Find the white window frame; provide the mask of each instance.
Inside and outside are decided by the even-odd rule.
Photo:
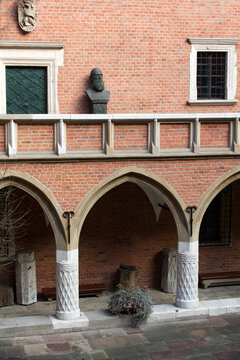
[[[48,42],[16,42],[0,41],[0,109],[0,113],[6,114],[6,66],[30,66],[47,67],[47,108],[49,114],[59,113],[59,108],[57,92],[58,88],[58,66],[64,66],[64,53],[63,49],[64,43]]]
[[[235,49],[235,44],[239,41],[238,39],[220,38],[189,38],[188,41],[191,45],[190,62],[190,75],[189,96],[188,105],[233,105],[239,101],[235,99],[237,87],[237,69],[236,65],[237,57]],[[199,51],[204,52],[227,52],[227,63],[226,86],[226,99],[207,99],[201,100],[197,99],[197,54]]]

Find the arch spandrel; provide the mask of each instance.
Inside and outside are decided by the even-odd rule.
[[[80,235],[83,224],[90,210],[102,196],[114,188],[126,182],[133,182],[141,186],[147,187],[152,191],[158,193],[170,209],[175,220],[178,233],[178,237],[180,241],[189,241],[188,230],[188,223],[185,211],[186,206],[174,188],[163,179],[148,170],[135,167],[130,167],[120,170],[108,177],[88,192],[88,193],[81,201],[77,207],[74,218],[72,220],[72,224],[76,229],[73,240],[72,247],[77,249]]]
[[[198,204],[196,212],[194,214],[194,230],[195,236],[199,237],[198,236],[202,220],[205,213],[208,207],[214,198],[227,186],[235,181],[240,179],[240,166],[237,166],[218,178],[208,189],[201,198]]]
[[[66,250],[67,248],[65,239],[65,235],[64,224],[62,218],[62,212],[61,208],[58,203],[51,191],[43,184],[38,180],[32,176],[28,174],[7,170],[7,171],[0,173],[0,188],[8,186],[14,186],[24,191],[29,194],[39,203],[46,214],[47,215],[53,230],[55,239],[56,247],[59,250]]]

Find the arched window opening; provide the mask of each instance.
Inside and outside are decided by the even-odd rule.
[[[217,195],[213,200],[207,209],[202,221],[201,228],[200,227],[199,245],[202,247],[217,246],[230,246],[232,241],[232,205],[233,193],[232,184],[230,184]]]

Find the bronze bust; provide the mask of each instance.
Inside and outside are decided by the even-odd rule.
[[[104,89],[104,83],[102,79],[103,75],[101,70],[99,68],[95,68],[93,69],[92,69],[90,74],[90,78],[93,84],[93,86],[87,90],[86,89],[86,94],[87,94],[90,101],[91,107],[91,112],[94,114],[106,114],[107,112],[107,104],[109,100],[110,96],[110,91]]]

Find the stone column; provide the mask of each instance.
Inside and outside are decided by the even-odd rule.
[[[78,270],[78,265],[77,256],[74,256],[74,259],[71,259],[72,251],[61,251],[57,251],[56,277],[56,290],[57,294],[56,298],[57,302],[56,317],[62,320],[70,320],[78,318],[80,316],[79,301],[79,293]],[[59,256],[59,252],[64,256]],[[59,259],[64,258],[66,259]]]
[[[189,250],[181,251],[180,252],[178,248],[178,255],[177,278],[177,289],[176,306],[183,308],[193,308],[199,305],[198,292],[198,251],[193,250],[189,245]],[[192,246],[197,250],[198,246],[198,243]]]

